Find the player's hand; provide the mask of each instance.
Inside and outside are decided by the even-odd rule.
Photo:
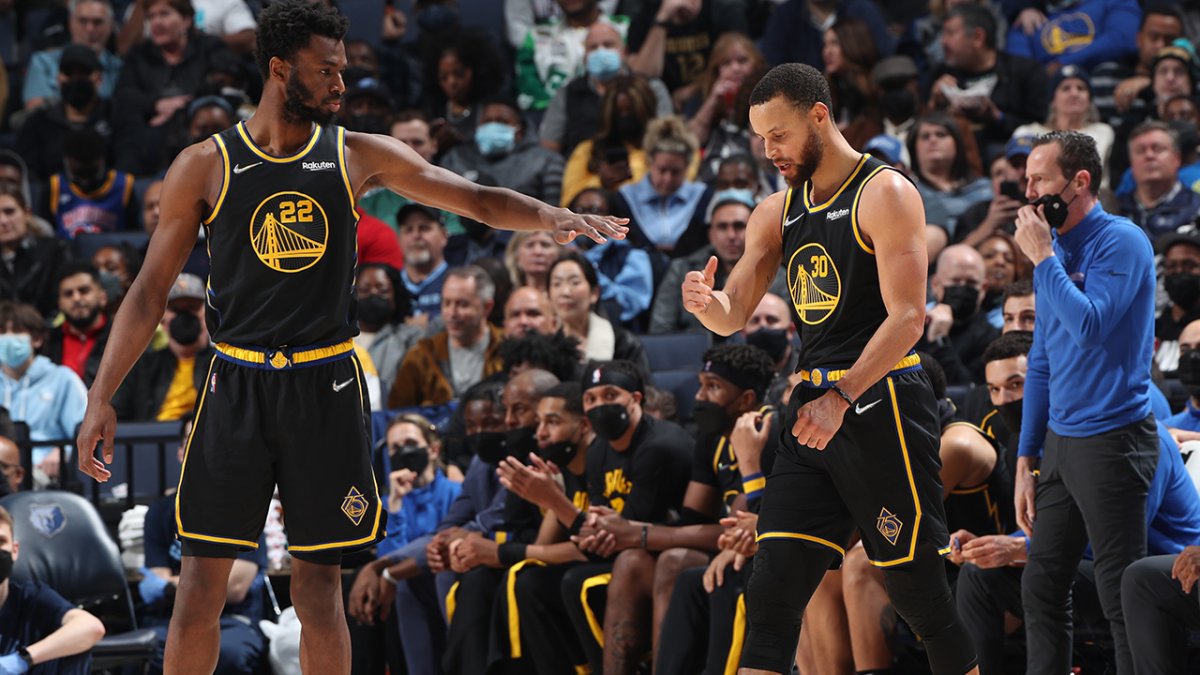
[[[820,397],[802,406],[797,413],[797,419],[791,431],[799,444],[823,451],[842,425],[845,412],[850,405],[839,395],[831,390]]]
[[[501,567],[498,556],[498,546],[496,542],[477,533],[474,533],[455,542],[451,549],[452,568],[457,572],[462,573],[480,566],[486,566],[497,568]]]
[[[372,565],[368,564],[361,568],[353,583],[349,596],[348,612],[355,620],[364,625],[373,625],[376,608],[379,606],[381,582],[386,584],[379,573],[373,569]]]
[[[94,478],[98,482],[107,482],[111,476],[111,472],[104,467],[113,462],[113,441],[116,429],[116,414],[110,403],[106,401],[96,401],[89,398],[88,403],[76,442],[79,470]],[[95,456],[96,445],[103,440],[102,459]]]
[[[711,594],[718,588],[723,586],[726,569],[734,563],[734,559],[739,556],[735,551],[729,550],[723,550],[715,556],[706,569],[704,573],[702,581],[705,591]]]
[[[516,457],[507,457],[498,464],[496,469],[501,485],[517,496],[544,509],[548,509],[554,498],[559,494],[564,494],[564,490],[554,478],[549,469],[551,465],[535,455],[531,453],[530,460],[535,463],[531,466],[524,465]]]
[[[598,519],[596,528],[599,533],[607,533],[611,536],[615,544],[615,550],[620,551],[641,547],[641,537],[642,525],[630,521],[617,514],[613,513]]]
[[[988,232],[993,232],[1008,223],[1015,222],[1019,209],[1023,206],[1022,202],[1003,194],[997,194],[990,203],[984,220],[977,229],[983,229]]]
[[[1179,580],[1184,593],[1190,593],[1198,580],[1200,580],[1200,546],[1188,546],[1177,556],[1171,572],[1172,578]]]
[[[715,281],[715,274],[718,264],[718,259],[714,254],[708,261],[702,271],[689,271],[685,276],[681,289],[684,308],[691,313],[697,315],[704,313],[713,300],[713,293]]]
[[[139,594],[143,602],[147,605],[156,605],[164,599],[169,581],[159,576],[146,567],[141,567],[142,578],[138,584]]]
[[[964,560],[983,569],[992,569],[1024,562],[1026,558],[1026,539],[1005,535],[989,535],[975,538],[962,545],[961,555]]]
[[[953,326],[954,321],[952,309],[946,303],[938,303],[926,313],[926,338],[927,342],[934,343],[948,336]]]
[[[551,232],[556,242],[563,245],[571,243],[579,235],[586,236],[598,244],[606,243],[608,237],[623,240],[628,232],[629,219],[589,214],[576,214],[565,208],[547,208],[541,210],[541,219],[545,229]]]
[[[1033,474],[1034,466],[1034,457],[1018,457],[1014,490],[1014,500],[1016,520],[1018,525],[1028,538],[1032,538],[1032,529],[1036,514],[1036,478]]]
[[[945,93],[945,89],[958,89],[958,85],[957,80],[954,75],[949,74],[945,74],[933,83],[931,90],[931,107],[936,108],[940,108],[944,106],[948,103],[948,99]]]
[[[376,612],[380,621],[386,621],[390,613],[395,600],[396,589],[396,585],[380,577],[378,584],[378,595],[376,601]]]
[[[771,425],[762,413],[755,411],[743,413],[736,421],[730,439],[741,475],[745,476],[761,472],[761,458],[762,452],[769,439],[771,431]]]
[[[950,540],[950,552],[947,557],[952,562],[957,565],[962,565],[964,561],[962,554],[962,548],[964,544],[976,538],[974,534],[964,529],[960,529],[951,535]]]
[[[751,557],[758,551],[757,534],[757,527],[758,515],[752,512],[744,511],[735,511],[732,515],[721,519],[719,523],[727,529],[718,539],[718,547],[723,550],[731,550],[747,558]]]
[[[1053,255],[1052,240],[1049,225],[1043,214],[1044,206],[1029,204],[1019,209],[1016,221],[1016,229],[1014,237],[1021,250],[1036,266],[1046,258]]]
[[[1120,82],[1114,90],[1114,101],[1117,112],[1123,113],[1131,107],[1133,102],[1142,91],[1151,84],[1151,80],[1148,76],[1138,75],[1126,79]]]

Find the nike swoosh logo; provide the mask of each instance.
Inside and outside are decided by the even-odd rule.
[[[785,220],[783,227],[786,228],[790,226],[802,218],[804,214],[802,214],[790,219]]]
[[[870,409],[882,402],[882,398],[864,406],[862,405],[856,405],[855,410],[856,414],[860,415]]]
[[[349,379],[344,382],[340,383],[334,382],[332,386],[334,392],[339,392],[353,382],[353,379]]]
[[[240,174],[263,163],[261,161],[255,163],[244,166],[236,165],[234,166],[233,171],[236,174]]]

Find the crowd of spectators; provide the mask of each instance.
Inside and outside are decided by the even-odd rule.
[[[800,350],[786,277],[781,271],[744,331],[726,340],[707,333],[679,300],[682,276],[711,264],[718,288],[741,257],[755,204],[786,187],[748,122],[750,89],[771,66],[807,62],[830,82],[834,120],[851,145],[905,172],[924,198],[930,266],[926,328],[917,345],[944,402],[942,454],[959,610],[980,647],[983,674],[1011,672],[1021,613],[1020,572],[1027,546],[1009,509],[981,519],[958,494],[982,490],[991,503],[1011,506],[1028,342],[1039,326],[1032,265],[1014,239],[1017,211],[1027,203],[1026,164],[1038,135],[1075,130],[1094,139],[1103,172],[1091,178],[1107,211],[1128,217],[1154,246],[1157,281],[1153,370],[1162,455],[1147,511],[1151,555],[1179,555],[1174,567],[1193,583],[1200,574],[1200,499],[1179,468],[1200,428],[1200,8],[1167,0],[955,0],[896,3],[862,0],[329,0],[352,17],[339,123],[351,131],[392,135],[426,159],[477,183],[505,187],[576,212],[629,217],[627,239],[559,245],[546,233],[507,233],[378,188],[358,196],[357,348],[373,410],[391,419],[378,431],[381,493],[388,494],[388,537],[348,580],[357,672],[482,673],[506,660],[534,672],[634,673],[641,662],[662,673],[724,672],[737,659],[741,589],[752,565],[755,514]],[[0,7],[0,406],[25,429],[0,436],[0,493],[70,483],[75,470],[62,466],[122,298],[135,278],[158,220],[164,170],[180,150],[251,117],[262,85],[255,59],[255,16],[269,0],[62,0]],[[859,546],[819,589],[796,656],[802,672],[880,671],[922,661]],[[204,232],[173,288],[157,335],[112,402],[121,421],[186,422],[196,404],[213,351],[207,329]],[[218,673],[259,672],[267,655],[263,634],[240,619],[264,617],[259,590],[281,556],[270,532],[263,540],[272,557],[244,555],[229,582],[228,641]],[[168,499],[148,513],[139,608],[162,638],[180,563]],[[704,335],[683,388],[642,340]],[[1152,586],[1164,563],[1154,558],[1127,581],[1142,637],[1166,591]],[[1086,600],[1076,618],[1103,654],[1106,616],[1089,614]],[[0,592],[0,669],[18,645],[3,620],[13,595]],[[1079,571],[1076,594],[1096,593],[1088,562]],[[58,605],[61,626],[96,627]],[[12,525],[0,514],[0,550],[12,547]],[[23,464],[15,442],[35,445]],[[1156,661],[1134,647],[1139,668]]]

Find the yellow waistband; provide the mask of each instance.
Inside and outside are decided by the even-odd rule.
[[[215,349],[220,353],[233,360],[253,365],[266,366],[276,369],[282,369],[323,360],[343,355],[353,350],[353,340],[347,340],[341,343],[310,349],[300,349],[289,354],[285,348],[273,350],[239,347],[223,343],[216,344]]]
[[[837,382],[847,373],[849,369],[835,370],[829,370],[821,368],[799,370],[801,381],[818,387],[824,384]],[[910,354],[901,360],[893,367],[892,372],[915,367],[920,364],[920,357],[916,354]]]

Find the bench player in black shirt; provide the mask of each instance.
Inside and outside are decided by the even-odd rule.
[[[768,198],[755,211],[748,226],[746,250],[721,290],[713,290],[714,257],[703,271],[688,272],[682,287],[684,306],[715,332],[726,336],[742,328],[781,265],[785,266],[794,320],[801,332],[800,381],[788,405],[784,432],[762,502],[758,524],[759,547],[746,596],[748,630],[741,660],[742,673],[790,673],[805,607],[828,567],[839,565],[854,529],[860,530],[870,561],[882,568],[893,605],[925,643],[933,674],[958,675],[975,669],[976,655],[956,613],[941,558],[949,549],[938,471],[938,414],[930,383],[911,348],[922,335],[928,258],[924,238],[924,210],[916,187],[886,164],[852,149],[831,119],[829,86],[819,72],[808,66],[787,63],[771,70],[756,86],[751,96],[750,123],[791,188]]]
[[[384,521],[369,462],[370,443],[361,368],[351,349],[357,326],[353,275],[356,262],[356,195],[383,186],[416,201],[506,229],[551,231],[561,244],[581,234],[599,241],[625,234],[618,221],[554,208],[508,190],[481,187],[427,163],[404,144],[386,136],[350,133],[332,124],[344,96],[346,18],[322,3],[280,0],[260,15],[256,52],[265,90],[253,118],[183,151],[166,174],[159,224],[143,267],[114,322],[112,337],[93,386],[78,440],[80,469],[100,481],[108,481],[116,420],[109,400],[149,340],[162,314],[167,294],[204,224],[211,266],[207,305],[208,326],[218,353],[209,367],[187,447],[178,494],[177,524],[185,552],[166,656],[166,672],[212,672],[217,656],[217,625],[230,566],[239,548],[254,548],[276,482],[286,509],[293,557],[292,596],[304,629],[300,658],[306,672],[348,673],[350,665],[349,639],[342,607],[338,565],[342,551],[372,544],[384,535]],[[92,449],[103,439],[102,460]]]

